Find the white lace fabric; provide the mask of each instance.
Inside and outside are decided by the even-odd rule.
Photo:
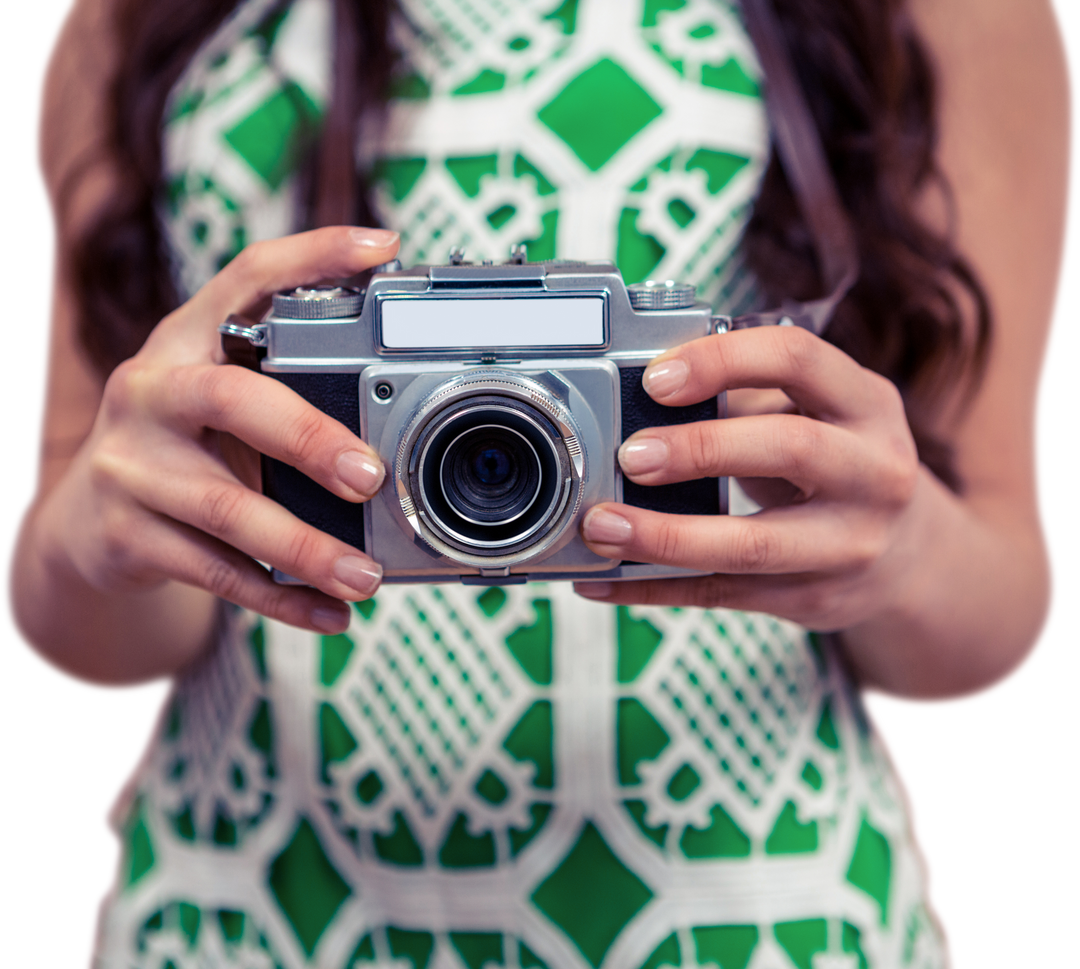
[[[233,610],[216,651],[180,681],[123,811],[123,867],[102,919],[99,969],[215,969],[219,967],[477,969],[491,966],[625,969],[717,965],[724,969],[925,969],[945,965],[940,936],[929,914],[901,791],[836,657],[803,629],[772,617],[721,610],[614,608],[581,600],[565,584],[482,589],[453,586],[389,586],[356,608],[347,634],[324,638]],[[614,257],[629,282],[647,276],[685,278],[719,306],[733,310],[753,297],[737,248],[769,152],[760,71],[736,10],[723,0],[404,0],[394,34],[407,55],[387,128],[358,146],[384,223],[401,231],[403,262],[442,261],[450,246],[464,245],[472,258],[502,258],[513,243],[528,242],[533,257]],[[291,231],[295,204],[295,150],[326,104],[330,20],[327,0],[247,0],[199,53],[175,90],[164,137],[167,192],[160,211],[181,286],[192,292],[248,241]]]

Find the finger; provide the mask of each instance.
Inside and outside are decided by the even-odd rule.
[[[337,599],[358,600],[369,598],[381,584],[382,568],[367,556],[343,542],[303,522],[274,501],[248,489],[223,469],[215,466],[211,458],[188,448],[174,456],[162,455],[152,474],[138,461],[110,469],[119,486],[147,508],[210,535],[254,559],[265,562]]]
[[[811,574],[783,576],[748,576],[715,574],[701,577],[609,582],[575,582],[574,589],[581,597],[614,605],[635,605],[709,609],[724,608],[750,612],[760,612],[790,620],[820,631],[830,631],[843,628],[851,624],[851,611],[841,594],[841,582]]]
[[[826,572],[869,567],[882,553],[886,538],[875,517],[845,503],[820,502],[770,509],[747,517],[670,515],[625,505],[603,504],[592,508],[584,518],[581,532],[589,548],[604,558],[671,565],[694,571],[759,575],[810,572]]]
[[[239,551],[196,530],[158,515],[147,515],[140,523],[142,534],[147,541],[147,566],[174,580],[206,590],[218,597],[291,625],[328,634],[340,633],[349,625],[350,612],[345,603],[312,588],[280,585],[274,582],[266,569]]]
[[[779,389],[759,388],[739,388],[727,391],[726,406],[727,418],[782,413],[796,413],[798,409],[790,398]]]
[[[241,314],[264,301],[277,291],[351,275],[388,261],[396,253],[399,240],[397,233],[379,229],[334,226],[249,245],[185,304],[167,318],[167,325],[157,327],[146,344],[151,351],[177,328],[201,335],[204,339],[191,345],[197,359],[215,351],[218,342],[217,327],[231,313]],[[177,349],[173,341],[168,344],[174,362],[191,362],[174,358]]]
[[[380,490],[386,471],[379,455],[341,423],[321,411],[277,380],[236,366],[207,366],[171,369],[166,380],[148,389],[152,409],[165,421],[179,419],[189,434],[208,427],[234,435],[261,453],[291,465],[338,496],[351,501],[366,500]]]
[[[797,486],[805,496],[857,494],[881,476],[875,454],[856,434],[845,428],[799,415],[777,414],[651,428],[634,434],[621,445],[617,456],[623,471],[635,482],[649,486],[721,476],[783,478]]]
[[[249,245],[205,286],[196,296],[200,309],[212,310],[221,319],[233,312],[240,313],[281,290],[352,275],[387,261],[398,250],[399,234],[388,230],[343,226],[333,226]]]
[[[737,479],[738,485],[746,497],[760,508],[767,509],[785,505],[789,505],[804,499],[805,495],[794,485],[784,479],[776,478],[761,478],[743,477]]]
[[[803,582],[802,577],[780,576],[738,576],[714,574],[696,577],[617,581],[575,582],[573,591],[585,598],[612,604],[693,608],[728,608],[746,611],[765,611],[762,607],[767,602],[769,614],[780,615],[772,607],[776,597],[776,589]]]
[[[661,354],[644,370],[643,385],[652,398],[666,405],[679,406],[699,402],[731,388],[779,388],[805,412],[832,422],[858,421],[868,414],[878,415],[884,407],[903,410],[898,391],[890,381],[856,363],[851,357],[802,328],[767,326],[701,338]]]

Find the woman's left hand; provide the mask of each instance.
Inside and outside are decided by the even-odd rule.
[[[761,414],[642,430],[628,439],[618,451],[623,472],[636,483],[650,486],[717,476],[772,480],[745,482],[764,510],[747,517],[670,515],[613,503],[593,507],[584,518],[582,533],[592,551],[614,559],[666,564],[712,574],[696,578],[576,584],[579,594],[615,603],[734,608],[772,613],[823,631],[853,626],[889,607],[908,570],[917,567],[918,498],[922,474],[900,394],[893,384],[806,330],[789,327],[763,327],[703,338],[660,355],[644,371],[644,388],[656,402],[674,406],[691,405],[723,392],[744,388],[779,388],[794,404],[795,412]]]

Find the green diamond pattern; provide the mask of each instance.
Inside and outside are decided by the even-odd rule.
[[[766,854],[791,854],[813,852],[818,848],[818,827],[815,819],[805,823],[799,821],[795,803],[789,800],[780,813],[772,831],[766,840],[765,847]]]
[[[296,83],[289,83],[251,114],[224,134],[224,138],[264,181],[271,190],[276,190],[295,169],[320,117],[319,109]]]
[[[605,57],[570,81],[558,95],[538,112],[539,119],[566,143],[589,169],[597,171],[637,134],[662,113],[662,109],[646,90],[619,65]]]
[[[310,822],[306,818],[301,821],[288,845],[270,865],[269,882],[272,893],[296,934],[305,952],[310,956],[322,935],[340,907],[351,894],[351,890],[328,859]]]
[[[426,969],[435,943],[434,936],[428,932],[407,930],[389,926],[386,931],[387,940],[393,957],[399,960],[408,960],[413,969]]]
[[[821,918],[775,924],[774,929],[775,939],[787,953],[798,969],[813,969],[814,956],[827,950],[828,944],[828,928],[826,920]]]
[[[619,933],[653,897],[653,891],[612,852],[595,826],[590,821],[585,826],[575,845],[560,864],[534,892],[531,898],[537,907],[571,939],[592,966],[598,967]]]
[[[321,652],[320,679],[323,685],[327,687],[332,686],[344,669],[353,651],[355,645],[352,639],[343,633],[337,635],[321,637]]]
[[[646,619],[635,619],[627,606],[617,606],[617,678],[619,683],[630,683],[643,671],[663,638],[661,633]]]
[[[887,925],[892,868],[891,848],[888,839],[863,817],[851,862],[846,877],[850,883],[868,894],[880,906],[880,920],[882,925]]]
[[[125,886],[130,887],[146,875],[155,865],[155,855],[146,822],[141,800],[137,800],[132,813],[125,828],[124,839],[124,849]]]
[[[745,969],[757,943],[759,934],[757,927],[745,925],[727,925],[695,927],[691,930],[697,953],[697,961],[702,965],[716,964],[723,969]]]
[[[116,957],[125,964],[146,963],[153,943],[155,969],[212,963],[281,965],[266,939],[294,936],[297,962],[353,969],[393,963],[404,969],[591,966],[747,968],[775,957],[791,969],[813,969],[822,956],[880,951],[881,927],[890,927],[907,966],[936,964],[928,914],[895,878],[908,847],[864,817],[832,879],[876,905],[856,927],[834,913],[762,911],[753,925],[669,924],[668,904],[646,858],[693,877],[709,868],[754,872],[772,857],[820,854],[826,815],[800,815],[802,797],[764,798],[776,775],[855,811],[865,796],[839,754],[857,740],[846,705],[822,695],[832,681],[824,650],[807,656],[801,633],[737,614],[619,607],[613,638],[596,646],[613,651],[601,777],[633,843],[622,840],[564,786],[567,772],[557,756],[580,727],[565,711],[588,667],[566,662],[554,635],[568,623],[557,595],[503,586],[448,593],[426,590],[356,603],[352,633],[314,638],[317,651],[304,682],[313,733],[316,795],[331,815],[290,813],[273,841],[243,838],[262,816],[281,810],[280,713],[268,697],[270,641],[259,624],[247,636],[245,661],[257,694],[235,727],[236,757],[222,758],[222,802],[206,806],[187,794],[198,750],[187,743],[197,726],[172,709],[161,742],[174,748],[162,767],[176,796],[166,812],[137,801],[124,831],[123,904],[142,907],[148,882],[168,875],[169,841],[248,858],[275,911],[256,912],[227,897],[206,908],[179,898],[137,909],[138,950]],[[470,0],[403,0],[402,11],[417,34],[404,52],[393,94],[443,132],[437,139],[396,137],[365,162],[385,224],[400,229],[412,262],[442,260],[450,244],[466,243],[474,259],[524,240],[533,259],[561,257],[574,174],[605,177],[604,203],[585,216],[601,233],[629,283],[663,271],[689,280],[723,302],[750,299],[735,246],[768,145],[727,136],[722,109],[706,128],[659,117],[686,91],[719,105],[760,97],[757,66],[738,22],[738,0],[647,0],[592,10],[588,0],[477,4]],[[298,4],[271,2],[257,27],[246,21],[218,59],[202,54],[201,79],[183,85],[168,127],[212,151],[191,161],[171,156],[164,173],[164,217],[188,286],[235,255],[260,228],[262,213],[292,213],[290,185],[318,135],[325,108],[288,70],[312,39],[286,26]],[[489,898],[477,899],[479,917],[427,925],[404,898],[363,926],[348,925],[352,900],[401,875],[459,880],[495,867],[508,870],[516,905],[529,905],[539,936],[519,937]],[[345,863],[355,847],[371,878],[360,888]],[[766,803],[778,805],[760,828],[745,822]],[[492,108],[485,123],[466,123],[480,99]],[[257,803],[258,817],[232,810],[232,801]],[[258,47],[242,78],[237,57]],[[688,813],[692,798],[711,811]]]

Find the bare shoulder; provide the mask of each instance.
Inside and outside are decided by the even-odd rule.
[[[1069,141],[1069,91],[1064,49],[1050,0],[909,0],[912,16],[933,60],[938,82],[940,128],[939,161],[955,193],[958,240],[988,287],[1003,335],[1016,324],[1046,329],[1054,295],[1064,223]]]
[[[1050,0],[910,0],[910,11],[933,60],[938,81],[940,130],[938,160],[952,190],[953,224],[958,245],[981,278],[992,304],[995,326],[987,372],[975,403],[954,435],[960,468],[973,496],[982,491],[1034,508],[1033,431],[1036,388],[1055,298],[1064,231],[1069,147],[1069,92],[1064,50]]]
[[[1061,47],[1052,0],[908,0],[908,8],[924,37],[935,47],[958,52],[967,51],[980,61],[987,55],[1021,52],[1041,46],[1044,51]]]
[[[1006,131],[1026,135],[1027,143],[1045,127],[1047,136],[1062,135],[1067,118],[1067,74],[1062,42],[1050,0],[910,0],[911,14],[933,57],[940,84],[943,117],[948,127],[958,128],[965,137],[991,136]],[[966,113],[961,117],[952,112],[962,106]]]
[[[55,20],[41,56],[32,96],[30,124],[30,163],[45,219],[46,263],[40,365],[31,468],[30,503],[48,493],[91,427],[104,382],[86,359],[77,336],[77,310],[69,276],[71,245],[114,183],[105,142],[108,91],[119,60],[112,24],[119,0],[66,0]]]

